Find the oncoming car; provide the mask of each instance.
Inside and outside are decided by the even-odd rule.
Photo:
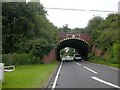
[[[78,54],[74,54],[74,60],[78,60],[81,61],[82,57]]]
[[[72,57],[68,55],[68,56],[63,57],[62,60],[63,61],[72,61],[73,59],[73,57]]]

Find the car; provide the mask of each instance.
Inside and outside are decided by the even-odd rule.
[[[66,59],[67,60],[71,61],[72,59],[73,61],[73,57],[69,56],[67,56]]]
[[[74,54],[74,60],[78,60],[81,61],[82,59],[82,57],[78,54]]]
[[[63,61],[72,61],[73,59],[73,57],[72,57],[68,55],[68,56],[63,57],[62,60]]]

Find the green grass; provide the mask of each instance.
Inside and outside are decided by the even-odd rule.
[[[50,64],[43,64],[35,65],[31,65],[17,66],[15,71],[11,72],[6,72],[5,75],[5,82],[4,82],[2,87],[5,88],[43,88],[44,85],[48,80],[53,71],[55,70],[58,64],[58,62],[56,61]]]
[[[0,79],[0,90],[2,89],[2,81]]]
[[[110,62],[111,61],[105,60],[104,59],[100,57],[97,57],[93,56],[95,57],[91,57],[87,60],[90,62],[98,64],[101,64],[114,67],[119,68],[120,68],[119,64]]]

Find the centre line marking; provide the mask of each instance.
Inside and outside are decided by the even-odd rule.
[[[95,74],[97,74],[97,72],[85,66],[84,67],[84,68],[90,71]]]
[[[103,80],[96,77],[90,77],[93,79],[100,82],[108,85],[113,87],[118,88],[120,89],[120,86],[118,86],[116,85]]]
[[[56,85],[59,75],[62,65],[63,62],[61,60],[61,63],[56,76],[53,84],[52,89],[53,90],[55,89]]]
[[[81,65],[82,64],[76,63],[77,65]]]

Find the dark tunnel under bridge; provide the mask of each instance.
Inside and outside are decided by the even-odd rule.
[[[66,40],[62,40],[57,44],[56,53],[57,57],[56,55],[58,61],[61,61],[60,54],[60,52],[63,48],[68,47],[73,48],[77,50],[81,56],[82,57],[86,60],[87,60],[88,55],[90,51],[90,44],[87,42],[81,39],[64,39]]]

